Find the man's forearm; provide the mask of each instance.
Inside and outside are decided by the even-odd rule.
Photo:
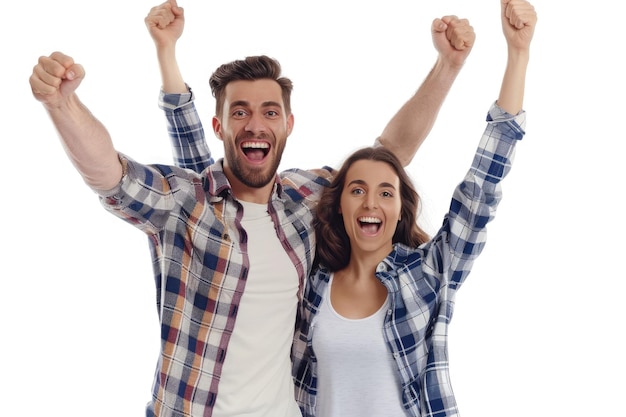
[[[61,138],[65,151],[87,185],[96,190],[110,190],[118,184],[122,176],[122,166],[109,134],[105,127],[91,113],[74,94],[65,101],[61,107],[46,108]]]
[[[184,81],[176,59],[175,50],[175,46],[174,45],[167,47],[163,47],[157,48],[157,57],[161,75],[163,91],[168,94],[182,94],[188,92],[188,88]]]
[[[454,67],[445,64],[439,58],[418,90],[400,109],[393,117],[384,129],[378,140],[381,144],[394,152],[405,167],[411,162],[415,154],[431,130],[438,115],[440,109],[462,67]]]

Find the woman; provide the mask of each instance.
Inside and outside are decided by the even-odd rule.
[[[452,416],[458,413],[449,378],[447,354],[447,327],[452,316],[455,295],[485,244],[487,222],[493,219],[500,197],[500,183],[509,171],[516,143],[524,134],[525,113],[522,109],[524,85],[530,43],[536,21],[536,14],[532,5],[523,0],[502,0],[502,25],[508,48],[508,60],[498,99],[488,112],[488,122],[469,172],[455,190],[449,210],[439,231],[430,239],[415,223],[419,200],[410,180],[393,154],[382,148],[364,148],[348,158],[319,202],[316,223],[318,267],[309,279],[300,313],[299,327],[294,340],[294,375],[297,399],[304,417],[355,416]]]

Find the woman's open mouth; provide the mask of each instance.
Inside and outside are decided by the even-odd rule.
[[[367,234],[372,235],[376,234],[379,230],[382,224],[382,220],[378,218],[369,216],[365,216],[363,217],[359,217],[357,220],[362,231]]]

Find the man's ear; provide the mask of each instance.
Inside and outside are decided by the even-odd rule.
[[[294,117],[292,112],[288,117],[287,122],[287,136],[289,136],[292,132],[294,124]]]
[[[218,116],[214,116],[212,119],[212,125],[214,132],[215,135],[218,139],[223,141],[222,132],[222,126],[220,120],[216,117]]]

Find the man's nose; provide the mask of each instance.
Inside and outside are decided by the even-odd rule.
[[[266,131],[265,121],[261,115],[257,114],[253,114],[249,119],[246,125],[245,130],[257,134]]]

